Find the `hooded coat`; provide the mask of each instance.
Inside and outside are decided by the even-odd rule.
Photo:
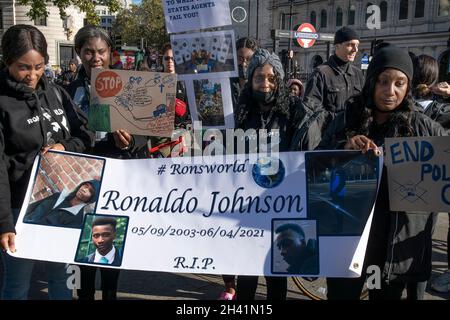
[[[85,212],[88,205],[94,203],[98,197],[100,186],[100,182],[97,180],[91,180],[89,181],[85,181],[79,184],[74,191],[67,195],[61,192],[58,192],[48,197],[30,204],[27,209],[24,219],[24,223],[29,223],[61,227],[77,228],[81,228]],[[81,186],[86,183],[90,183],[94,190],[94,193],[87,203],[72,206],[70,202],[76,195]]]
[[[15,232],[11,208],[20,208],[24,199],[33,163],[36,156],[44,146],[57,143],[62,144],[66,151],[83,152],[90,139],[86,129],[76,114],[72,101],[66,92],[42,76],[36,90],[14,80],[9,74],[7,70],[2,70],[0,74],[0,220],[0,233]]]

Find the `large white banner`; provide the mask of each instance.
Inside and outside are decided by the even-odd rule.
[[[176,33],[194,30],[204,29],[224,26],[232,24],[229,4],[229,0],[161,0],[163,4],[167,31],[170,33]]]
[[[421,212],[450,212],[450,137],[444,136],[442,137],[424,137],[392,138],[386,139],[386,164],[388,168],[390,208],[394,211]]]
[[[350,151],[280,153],[279,158],[253,154],[248,158],[233,156],[130,160],[118,160],[67,153],[51,152],[37,158],[25,201],[17,225],[16,256],[41,260],[119,267],[124,269],[219,274],[262,275],[301,275],[353,277],[361,273],[370,222],[368,224],[378,186],[381,159]]]

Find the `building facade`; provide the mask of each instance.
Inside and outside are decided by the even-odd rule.
[[[53,66],[57,66],[68,65],[68,61],[76,56],[73,46],[73,38],[76,33],[84,24],[84,20],[85,14],[81,12],[78,8],[72,6],[66,9],[67,19],[61,20],[58,7],[49,5],[48,8],[49,16],[46,18],[42,17],[33,21],[26,14],[30,8],[29,6],[18,6],[15,1],[2,1],[0,5],[0,14],[1,18],[0,31],[0,39],[4,32],[10,27],[17,24],[28,24],[35,25],[45,35],[48,45],[49,63]]]
[[[43,32],[46,38],[48,45],[49,63],[56,68],[68,66],[69,60],[76,57],[74,46],[74,37],[78,30],[85,25],[85,13],[81,12],[78,7],[71,6],[66,9],[67,19],[61,19],[59,13],[59,9],[49,3],[47,7],[49,14],[47,18],[41,18],[33,21],[25,14],[30,10],[30,6],[20,6],[13,0],[0,1],[0,40],[5,30],[14,25],[19,24],[29,24],[34,25]],[[101,26],[106,29],[110,30],[114,21],[114,14],[109,12],[108,8],[104,6],[97,6],[96,10],[103,22]],[[123,8],[127,8],[131,5],[131,0],[120,0],[119,2]]]
[[[372,40],[382,40],[396,45],[403,48],[416,55],[427,54],[437,59],[442,58],[448,51],[447,42],[449,38],[450,30],[449,0],[395,0],[391,1],[371,0],[292,0],[292,29],[305,22],[314,25],[318,33],[333,33],[343,26],[349,26],[358,32],[361,37],[359,53],[355,60],[355,64],[360,64],[362,55],[370,53]],[[312,47],[305,49],[293,43],[290,48],[294,51],[294,62],[301,74],[308,75],[312,70],[314,65],[327,59],[327,46],[325,41],[317,41]],[[271,29],[289,29],[291,6],[291,0],[272,0],[267,9],[271,14]],[[280,40],[279,53],[288,47],[288,40]],[[367,8],[374,5],[379,14],[372,11],[367,14]],[[260,34],[267,35],[267,30]]]

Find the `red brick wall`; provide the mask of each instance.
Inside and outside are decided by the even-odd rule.
[[[51,153],[47,153],[42,159],[30,202],[33,202],[49,196],[56,192],[60,192],[65,188],[71,191],[77,187],[81,182],[94,179],[100,180],[104,161],[99,159],[85,158],[76,156]]]

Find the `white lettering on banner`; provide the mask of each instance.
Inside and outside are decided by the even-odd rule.
[[[359,274],[348,269],[353,262],[362,266],[370,225],[369,219],[378,184],[381,160],[353,151],[296,152],[279,153],[277,157],[259,154],[255,163],[230,156],[213,156],[198,165],[171,164],[172,159],[117,160],[62,152],[50,151],[36,159],[28,191],[17,225],[17,257],[69,263],[90,264],[136,270],[225,274],[262,275],[296,275],[354,277]],[[72,193],[70,189],[40,200],[42,185],[50,175],[46,170],[57,165],[67,171],[60,174],[72,177],[81,176],[74,184],[89,183],[97,191],[94,205],[89,204],[89,210],[77,208],[73,213],[76,217],[81,214],[78,224],[68,224],[67,216],[60,220],[58,209],[44,214],[40,206],[53,207],[49,202]],[[106,247],[115,249],[103,265],[95,254],[99,237],[110,239],[110,247],[102,244],[102,252]],[[307,244],[293,251],[301,253],[302,258],[293,259],[288,252],[290,242]],[[109,223],[116,225],[115,235],[96,227],[98,219],[103,220],[102,226]],[[230,256],[241,263],[230,265],[226,259]],[[354,257],[356,247],[363,254]],[[39,237],[35,237],[36,232],[42,232]],[[44,156],[47,161],[38,161]]]

